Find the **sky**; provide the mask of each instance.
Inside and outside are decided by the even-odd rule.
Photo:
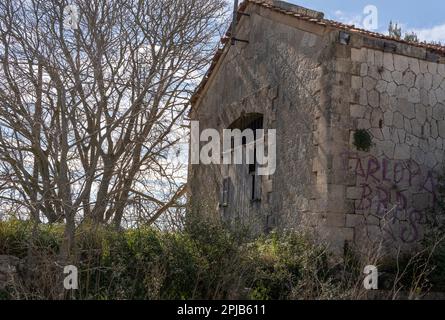
[[[359,27],[364,27],[364,19],[368,14],[363,13],[364,9],[369,5],[373,5],[377,8],[378,18],[378,27],[375,31],[387,34],[390,20],[398,23],[402,28],[402,32],[415,32],[419,37],[421,41],[432,41],[445,43],[445,0],[337,0],[288,0],[286,1],[315,10],[324,12],[326,18],[350,24],[353,24]]]

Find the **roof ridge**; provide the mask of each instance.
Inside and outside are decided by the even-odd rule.
[[[422,42],[416,42],[399,39],[375,32],[359,28],[354,25],[349,25],[333,20],[322,18],[315,18],[313,14],[309,15],[305,15],[303,9],[297,12],[284,9],[273,4],[277,0],[244,0],[239,7],[239,12],[243,12],[249,3],[258,5],[280,13],[295,17],[295,18],[300,19],[321,25],[352,32],[365,36],[371,37],[375,39],[379,39],[396,42],[424,49],[428,49],[445,56],[445,46]],[[192,105],[199,99],[200,93],[206,85],[224,52],[224,50],[228,44],[228,40],[230,37],[230,28],[225,37],[220,40],[226,46],[218,49],[213,58],[210,66],[202,81],[192,96],[191,101]],[[306,12],[318,13],[316,11],[299,6],[295,6],[311,11]],[[241,19],[242,14],[238,14],[237,19]],[[280,1],[277,3],[284,3],[286,2]]]
[[[304,13],[296,13],[274,4],[274,3],[278,3],[273,0],[245,0],[243,4],[251,3],[259,5],[284,14],[289,15],[315,23],[324,25],[328,25],[332,27],[357,33],[380,39],[384,39],[418,47],[425,48],[438,51],[445,55],[445,45],[441,45],[425,42],[421,42],[407,41],[403,39],[399,39],[380,33],[356,27],[355,25],[346,24],[341,22],[329,19],[321,18],[315,18],[309,15],[304,15]],[[316,12],[316,11],[299,6],[297,6],[311,11]]]

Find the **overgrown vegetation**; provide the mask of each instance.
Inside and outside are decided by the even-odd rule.
[[[389,36],[399,40],[402,39],[402,28],[396,23],[392,23],[394,22],[390,21],[389,30],[388,28]],[[420,42],[416,33],[412,32],[410,33],[405,33],[403,40],[410,42]]]
[[[324,245],[315,245],[310,235],[298,233],[274,233],[251,240],[242,232],[229,232],[219,224],[207,222],[189,224],[183,232],[161,232],[148,228],[120,231],[115,229],[80,227],[76,235],[76,265],[79,269],[79,291],[69,292],[63,289],[63,266],[59,259],[63,236],[63,227],[43,225],[35,226],[28,222],[10,221],[0,223],[0,255],[14,255],[22,260],[18,274],[0,296],[6,299],[226,299],[359,299],[368,297],[363,287],[363,264],[358,256],[351,252],[342,262],[333,257]],[[407,291],[418,275],[411,259],[396,265],[379,265],[387,274],[392,269],[394,276],[389,284],[385,284],[387,290],[394,290],[394,294],[402,290]],[[405,272],[396,274],[396,266]],[[419,257],[416,263],[425,261]],[[443,272],[443,263],[438,271]]]
[[[223,227],[215,224],[203,223],[189,228],[181,233],[160,232],[149,228],[142,228],[135,230],[117,231],[113,229],[92,229],[86,226],[80,228],[76,236],[77,265],[80,277],[79,290],[69,297],[63,291],[63,267],[57,263],[63,238],[63,229],[56,226],[39,225],[36,230],[29,222],[10,221],[0,223],[0,255],[11,255],[21,258],[25,265],[20,268],[19,276],[2,295],[7,298],[36,299],[42,298],[111,299],[221,299],[225,298],[264,299],[286,299],[294,294],[305,277],[315,270],[320,270],[327,257],[323,250],[314,246],[303,236],[295,234],[280,235],[274,234],[246,243],[242,236],[227,232]]]
[[[367,152],[371,149],[372,145],[372,138],[368,131],[363,129],[360,129],[354,132],[353,140],[353,143],[357,150]]]
[[[410,32],[405,32],[404,36],[402,38],[402,28],[397,24],[399,23],[393,23],[391,20],[388,28],[388,32],[389,36],[399,40],[404,39],[402,40],[415,43],[419,43],[423,41],[421,41],[416,33],[412,31]],[[429,41],[428,44],[432,45],[443,46],[443,44],[439,41]]]
[[[399,299],[404,298],[420,298],[430,291],[445,291],[445,225],[443,221],[445,210],[445,178],[439,180],[436,206],[425,214],[425,235],[422,248],[410,254],[392,253],[389,261],[382,253],[382,244],[378,240],[368,246],[366,252],[353,246],[349,247],[342,258],[333,255],[325,244],[319,242],[310,234],[299,232],[280,233],[276,232],[254,238],[245,230],[230,230],[219,223],[201,216],[188,215],[183,231],[168,232],[146,227],[125,230],[111,227],[83,224],[76,229],[74,257],[69,261],[79,268],[79,290],[73,291],[64,290],[63,285],[65,260],[63,256],[64,224],[35,224],[30,221],[0,221],[0,255],[16,256],[21,262],[15,275],[9,282],[5,290],[0,291],[0,299],[253,299],[257,300],[278,299],[358,299],[371,298],[363,286],[363,268],[367,265],[376,265],[379,271],[379,298]]]
[[[445,223],[444,219],[445,215],[445,176],[439,177],[436,187],[437,189],[437,198],[435,202],[435,207],[427,212],[426,219],[427,225],[425,237],[423,243],[424,247],[431,248],[432,254],[427,257],[432,265],[434,266],[434,270],[431,275],[431,281],[436,286],[437,290],[445,291]]]

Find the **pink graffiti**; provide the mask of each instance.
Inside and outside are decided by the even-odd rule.
[[[361,196],[356,205],[356,211],[365,211],[373,214],[388,221],[388,225],[384,227],[386,232],[395,240],[399,238],[405,243],[412,243],[418,241],[420,237],[420,225],[425,223],[425,216],[421,211],[409,206],[409,197],[414,193],[424,194],[431,200],[428,206],[431,207],[437,202],[437,179],[433,170],[426,170],[413,160],[398,161],[385,158],[379,159],[373,156],[361,157],[356,153],[347,152],[343,154],[343,161],[345,170],[357,177],[357,186],[361,188]],[[402,220],[406,222],[397,230],[396,225]]]

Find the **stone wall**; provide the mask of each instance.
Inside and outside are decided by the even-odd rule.
[[[263,8],[249,6],[251,16],[242,20],[236,38],[248,40],[249,44],[239,43],[228,48],[215,70],[206,90],[192,111],[191,118],[200,121],[200,129],[217,128],[220,132],[244,114],[259,113],[264,114],[264,129],[277,129],[277,170],[273,175],[260,177],[261,181],[260,189],[261,199],[253,201],[249,198],[250,189],[245,180],[247,166],[191,165],[189,172],[189,182],[192,210],[223,217],[249,227],[255,234],[276,228],[293,228],[299,225],[303,215],[311,210],[314,186],[318,183],[312,172],[312,161],[316,154],[316,147],[314,142],[315,121],[320,106],[323,66],[329,56],[326,51],[329,40],[322,27],[305,22],[297,29],[295,24],[300,22],[294,19],[283,19],[279,14]],[[232,202],[225,208],[221,208],[221,193],[223,180],[228,177],[231,179]]]
[[[330,58],[323,63],[320,106],[316,115],[314,136],[316,149],[312,171],[317,183],[312,186],[313,194],[309,212],[305,214],[303,224],[314,228],[320,236],[330,244],[333,251],[341,254],[348,245],[357,245],[362,249],[381,244],[389,252],[410,250],[422,240],[426,226],[438,219],[431,214],[431,209],[437,202],[437,178],[443,173],[445,126],[445,60],[431,54],[427,50],[401,43],[396,44],[352,34],[348,44],[341,44],[338,37],[342,31],[332,29]],[[357,147],[357,133],[368,134],[371,142],[369,149]],[[388,46],[394,52],[387,52]]]
[[[352,101],[350,105],[350,115],[353,122],[350,138],[350,148],[341,152],[338,156],[343,159],[345,172],[351,179],[347,187],[346,200],[354,202],[354,211],[346,216],[346,227],[354,227],[356,240],[360,243],[363,237],[375,239],[384,238],[391,247],[409,248],[422,239],[424,226],[428,223],[427,211],[437,202],[437,176],[443,172],[445,129],[445,64],[436,63],[417,58],[369,48],[351,48],[352,69],[351,74]],[[368,130],[372,138],[372,146],[369,152],[363,152],[354,147],[354,132],[360,129]]]
[[[426,212],[437,202],[437,176],[443,172],[445,128],[445,58],[431,53],[426,49],[398,42],[373,38],[351,33],[349,43],[340,43],[340,30],[321,26],[280,14],[259,6],[250,6],[247,13],[251,15],[241,20],[237,37],[250,41],[226,48],[204,91],[192,110],[191,118],[200,121],[201,129],[217,128],[220,132],[245,113],[262,113],[264,117],[264,128],[277,130],[277,169],[274,175],[261,178],[261,200],[253,202],[248,199],[249,190],[244,179],[246,167],[233,168],[217,165],[190,165],[189,182],[192,210],[218,217],[223,217],[249,227],[257,233],[273,229],[297,229],[301,227],[313,230],[331,245],[333,251],[341,253],[348,244],[368,245],[369,241],[378,242],[383,239],[386,246],[396,249],[410,249],[422,239],[424,227],[428,222]],[[231,178],[231,192],[236,194],[232,203],[222,210],[220,201],[223,180],[227,177]],[[358,131],[368,134],[372,142],[368,150],[357,150],[355,138]]]

